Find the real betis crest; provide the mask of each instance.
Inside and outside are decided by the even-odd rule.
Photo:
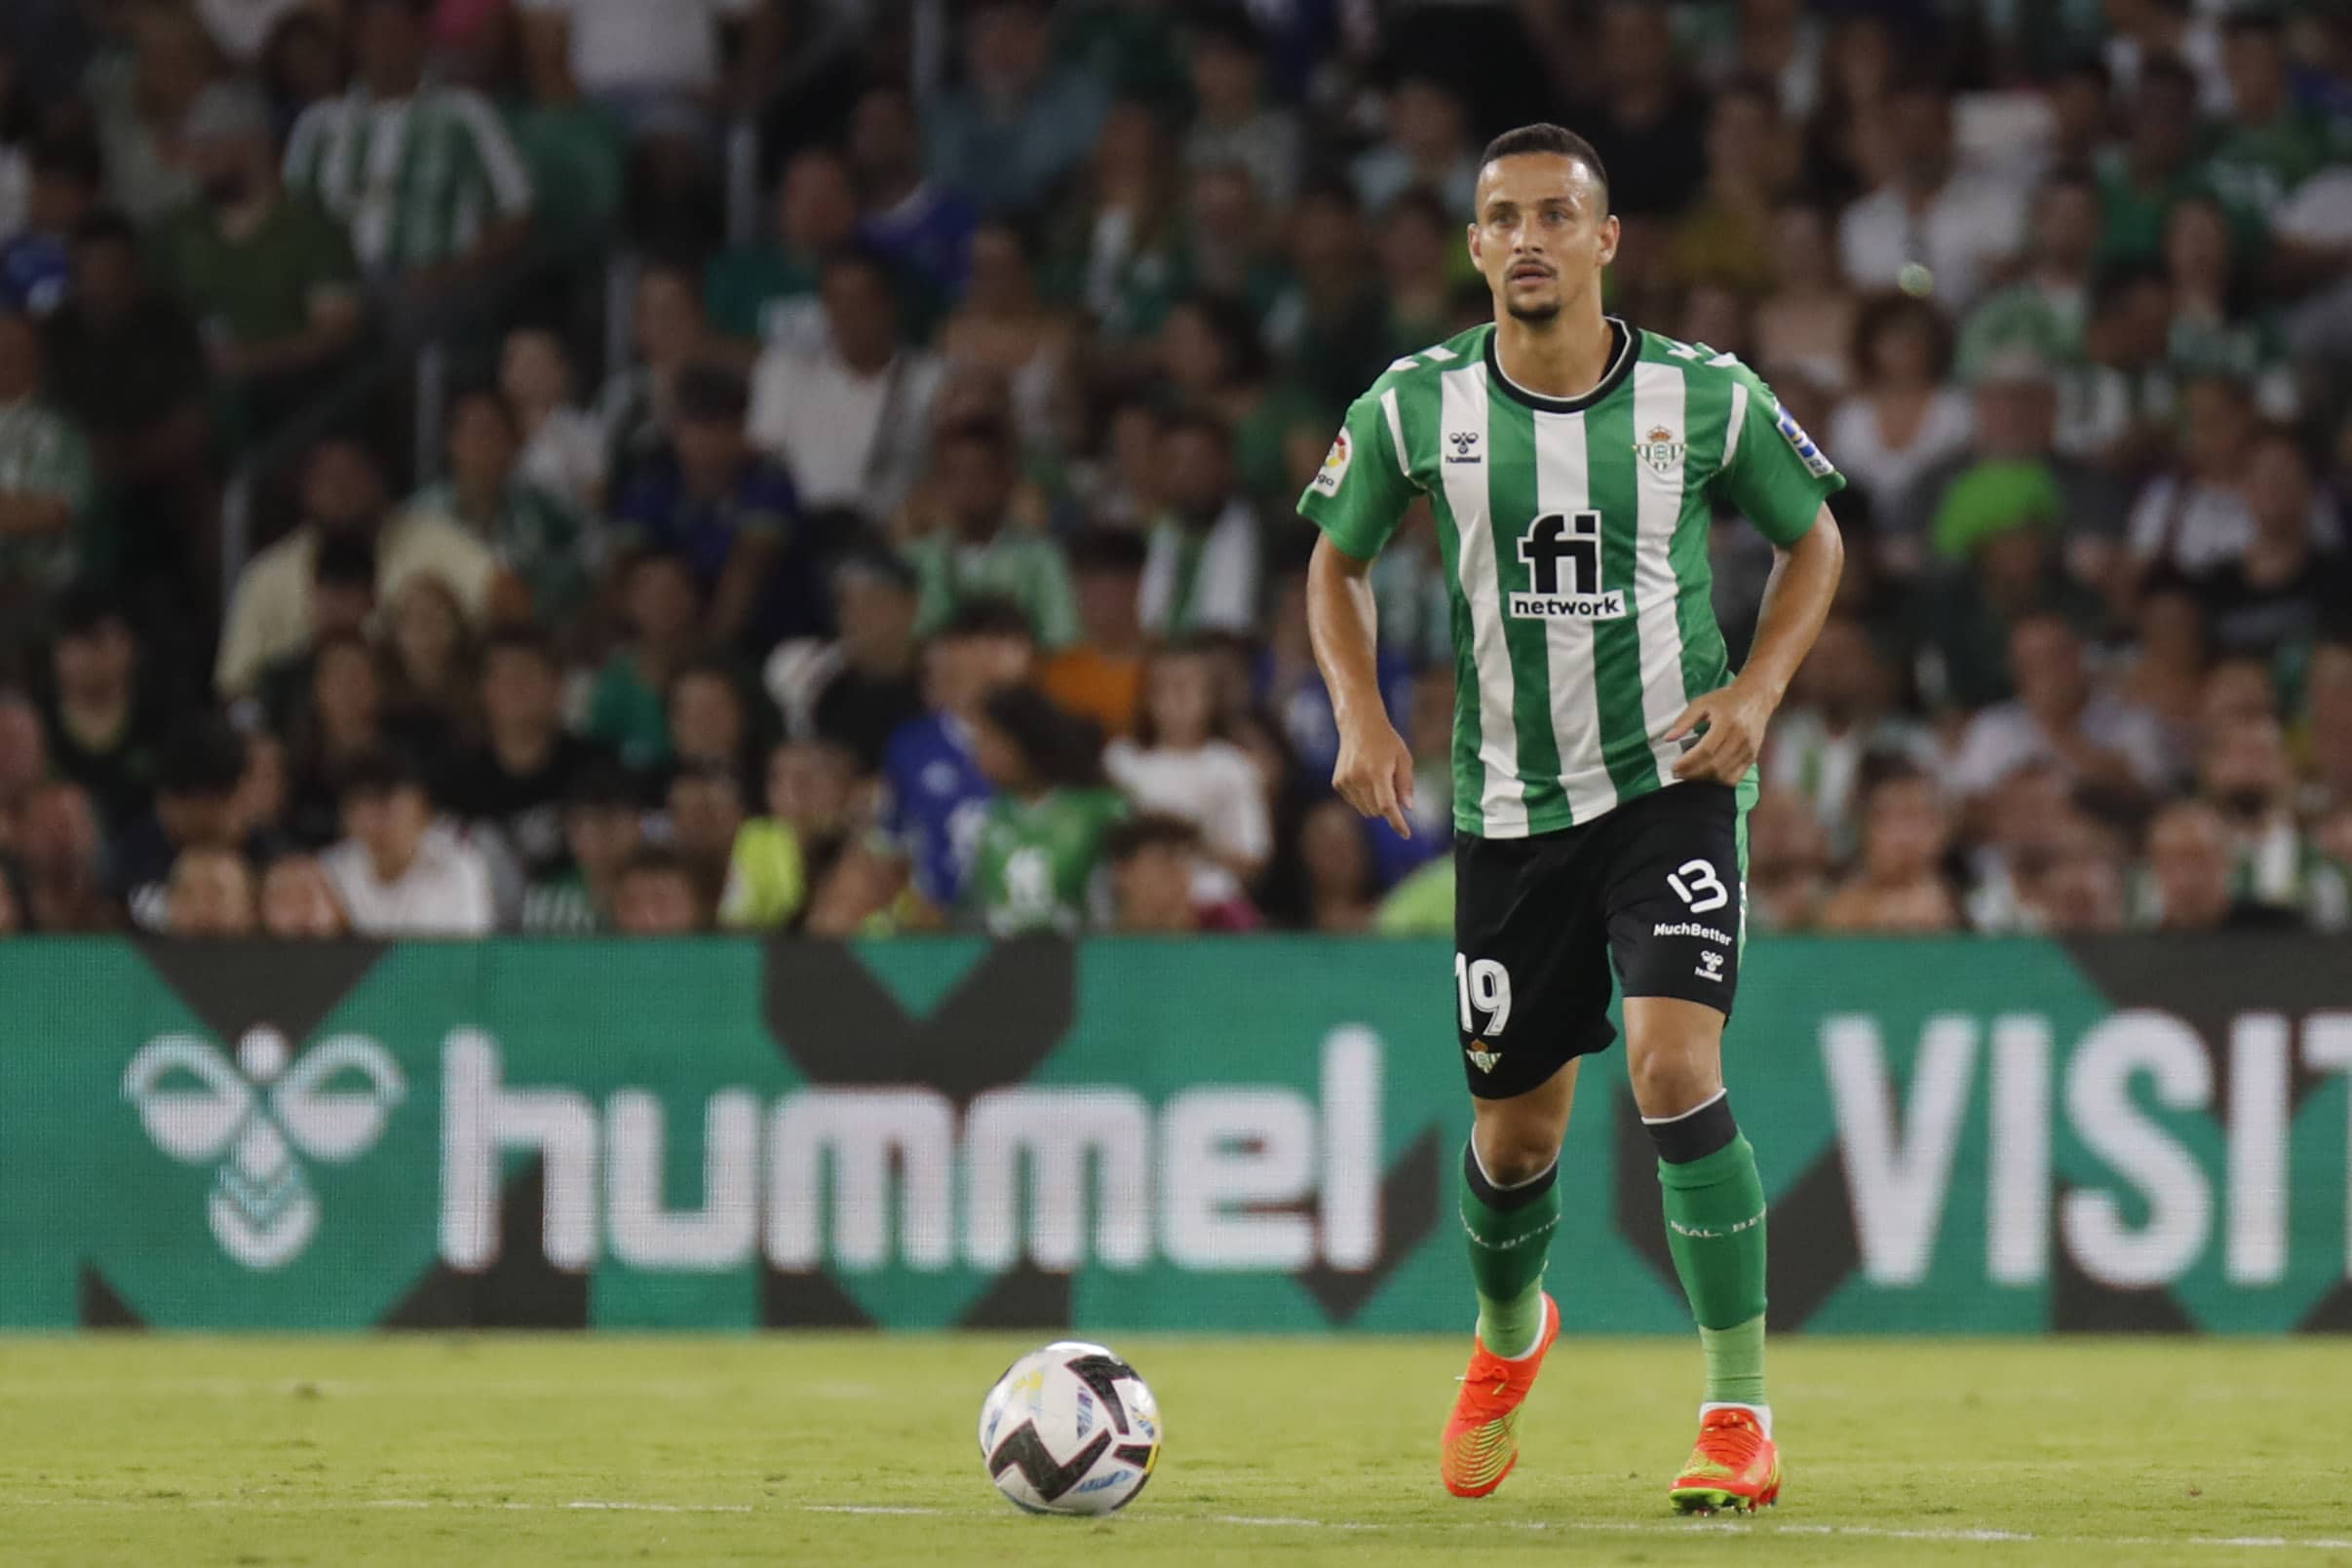
[[[1677,438],[1677,433],[1662,425],[1651,427],[1643,440],[1634,442],[1634,451],[1640,460],[1662,477],[1669,477],[1683,464],[1686,444]]]

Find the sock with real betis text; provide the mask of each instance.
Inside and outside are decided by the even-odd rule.
[[[1766,1203],[1752,1145],[1739,1133],[1724,1091],[1680,1117],[1643,1123],[1657,1147],[1669,1249],[1699,1328],[1706,1363],[1705,1404],[1743,1404],[1767,1411],[1764,1372],[1764,1317],[1766,1305]]]
[[[1459,1206],[1462,1223],[1470,1242],[1471,1272],[1480,1306],[1478,1332],[1486,1351],[1511,1359],[1534,1351],[1544,1328],[1542,1282],[1551,1236],[1561,1217],[1557,1161],[1536,1177],[1510,1187],[1498,1187],[1486,1177],[1472,1142],[1465,1150]]]

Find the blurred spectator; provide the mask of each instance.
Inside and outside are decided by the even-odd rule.
[[[1745,884],[1751,899],[1747,913],[1754,928],[1760,932],[1802,932],[1814,928],[1829,893],[1831,862],[1830,839],[1819,817],[1798,794],[1774,787],[1762,794],[1748,816],[1749,857]]]
[[[2054,363],[2070,363],[2082,358],[2092,297],[2091,287],[2101,241],[2101,208],[2099,187],[2089,171],[2062,167],[2047,177],[2033,198],[2026,271],[2016,283],[1993,292],[1967,313],[1959,340],[1958,363],[1963,375],[1973,375],[1986,360],[2002,352],[2023,348]]]
[[[55,137],[35,144],[31,154],[23,223],[10,236],[0,234],[0,310],[46,318],[65,300],[71,287],[70,237],[96,205],[102,182],[97,154],[80,139]]]
[[[545,625],[566,624],[586,603],[602,553],[602,541],[587,519],[567,501],[533,482],[520,470],[521,433],[514,410],[495,389],[480,388],[459,393],[450,402],[445,416],[449,478],[422,488],[405,504],[402,517],[465,532],[489,548],[501,567],[523,592],[497,608],[506,619],[534,619]]]
[[[1455,254],[1456,234],[1451,217],[1434,195],[1409,189],[1390,204],[1381,221],[1379,254],[1387,304],[1386,345],[1399,356],[1416,352],[1450,335],[1451,304],[1455,282],[1451,269]]]
[[[698,934],[709,927],[709,907],[690,868],[673,852],[651,847],[637,850],[621,868],[614,881],[612,929],[629,937],[675,937]]]
[[[2352,805],[2352,643],[2322,645],[2315,651],[2309,668],[2307,685],[2308,740],[2312,765],[2311,794],[2322,811],[2338,812]],[[2352,857],[2338,853],[2338,859],[2352,865]]]
[[[2140,597],[2136,614],[2137,644],[2117,682],[2117,691],[2127,702],[2149,712],[2162,728],[2168,756],[2176,760],[2188,758],[2201,704],[2208,654],[2205,617],[2197,598],[2183,583],[2157,582]]]
[[[370,279],[396,282],[410,300],[435,294],[492,269],[518,252],[527,235],[532,204],[531,177],[509,134],[488,101],[470,89],[438,85],[424,78],[426,0],[352,0],[350,20],[355,80],[347,96],[312,105],[294,125],[285,155],[287,181],[294,189],[315,194],[347,228],[354,252]]]
[[[1048,659],[1037,675],[1040,689],[1064,709],[1090,719],[1113,740],[1130,734],[1135,725],[1146,645],[1139,601],[1146,560],[1146,544],[1134,533],[1097,527],[1073,539],[1070,552],[1080,640]]]
[[[670,759],[682,770],[718,769],[734,774],[740,788],[757,746],[747,698],[733,666],[722,658],[707,656],[679,668],[670,684],[666,698]]]
[[[2227,823],[2212,806],[2197,800],[2180,800],[2159,811],[2148,831],[2146,881],[2138,924],[2168,932],[2297,929],[2301,921],[2292,910],[2236,897],[2234,860]]]
[[[338,28],[322,13],[304,6],[276,20],[263,46],[258,71],[270,101],[273,132],[283,141],[311,106],[339,96],[346,88],[346,61]]]
[[[1266,910],[1273,924],[1322,934],[1351,934],[1370,931],[1379,901],[1373,860],[1367,842],[1365,825],[1354,810],[1335,798],[1326,798],[1307,810],[1300,826],[1294,867],[1281,867],[1269,880]]]
[[[1918,679],[1933,706],[1974,709],[2008,697],[2015,689],[2010,654],[2013,629],[2029,615],[2052,614],[2080,625],[2095,622],[2099,606],[2095,595],[2058,569],[2059,499],[2048,473],[2027,466],[1986,464],[1947,489],[1938,511],[1939,546],[1967,562],[1959,571],[1935,574],[1922,587],[1912,629],[1922,641]]]
[[[690,367],[678,377],[673,449],[652,461],[627,489],[615,513],[625,548],[674,553],[687,564],[708,603],[707,633],[715,642],[770,644],[784,636],[810,634],[825,629],[822,575],[814,569],[824,554],[813,527],[802,517],[790,476],[751,449],[744,431],[747,396],[741,379],[716,367]]]
[[[2328,863],[2301,832],[2294,812],[2294,781],[2283,730],[2274,718],[2242,718],[2221,725],[2208,738],[2198,768],[2200,793],[2227,825],[2235,864],[2233,888],[2240,899],[2294,911],[2320,930],[2341,930],[2352,917],[2344,870]]]
[[[921,131],[912,95],[905,85],[894,82],[869,85],[859,96],[851,113],[846,153],[858,186],[862,211],[860,235],[897,267],[918,277],[927,287],[947,298],[962,295],[967,281],[976,213],[960,193],[926,176],[922,159]]]
[[[1843,392],[1853,374],[1851,363],[1860,301],[1839,276],[1829,216],[1822,208],[1809,202],[1790,201],[1775,210],[1768,255],[1774,270],[1774,288],[1758,305],[1754,320],[1755,359],[1774,372],[1769,378],[1778,386],[1793,380],[1792,370],[1831,393]]]
[[[2184,374],[2223,374],[2247,382],[2261,412],[2273,418],[2292,418],[2299,402],[2294,377],[2268,318],[2252,314],[2244,303],[2228,216],[2218,200],[2194,194],[2176,202],[2165,217],[2164,261],[2172,307],[2167,345],[2171,365]]]
[[[1248,172],[1236,165],[1214,164],[1194,170],[1189,177],[1184,231],[1177,271],[1192,296],[1216,295],[1246,301],[1252,314],[1247,336],[1255,341],[1255,315],[1273,306],[1289,279],[1277,243],[1276,226]],[[1424,206],[1436,200],[1423,195]]]
[[[2162,258],[2164,223],[2175,203],[2208,189],[2195,165],[2198,126],[2195,80],[2177,58],[2162,56],[2149,61],[2137,81],[2124,84],[2131,96],[2124,146],[2102,162],[2099,174],[2104,220],[2101,255],[2105,263],[2153,264]]]
[[[1292,113],[1265,102],[1263,42],[1245,15],[1237,11],[1205,9],[1192,24],[1191,74],[1196,116],[1182,150],[1189,167],[1233,166],[1247,171],[1258,194],[1276,206],[1287,205],[1295,190],[1303,150],[1301,130]]]
[[[824,347],[826,325],[819,294],[824,261],[849,245],[856,234],[859,213],[856,186],[847,161],[830,147],[809,147],[796,152],[786,164],[777,198],[774,237],[758,245],[731,249],[713,259],[702,274],[702,291],[713,328],[746,367],[767,347],[813,355]]]
[[[902,727],[887,746],[882,773],[886,793],[882,824],[899,857],[909,863],[913,892],[934,909],[956,908],[992,788],[978,767],[973,737],[984,699],[995,687],[1026,681],[1034,662],[1035,644],[1026,614],[1005,600],[983,598],[968,602],[931,638],[924,655],[925,716]]]
[[[18,232],[25,220],[31,174],[31,150],[39,126],[32,89],[25,79],[23,68],[9,41],[0,38],[0,247]]]
[[[1203,294],[1177,301],[1161,327],[1157,363],[1181,407],[1220,417],[1233,441],[1232,464],[1242,488],[1253,495],[1293,501],[1296,489],[1286,465],[1285,439],[1301,425],[1313,428],[1314,455],[1318,463],[1328,442],[1330,420],[1296,385],[1276,383],[1250,306],[1236,298]],[[1164,455],[1151,449],[1167,433],[1156,411],[1146,419],[1138,412],[1131,423],[1114,422],[1111,434],[1126,495],[1101,511],[1100,521],[1131,527],[1151,521],[1155,503],[1166,500],[1170,479]]]
[[[2295,99],[2290,75],[2284,19],[2274,13],[2238,9],[2223,20],[2222,65],[2229,87],[2229,106],[2219,134],[2207,156],[2205,170],[2217,193],[2236,208],[2266,219],[2273,216],[2294,190],[2331,161],[2330,127],[2318,113]]]
[[[376,652],[361,633],[350,630],[322,637],[312,656],[306,693],[289,732],[290,797],[288,809],[288,831],[298,844],[314,848],[332,842],[340,832],[343,783],[351,769],[372,757],[385,745],[384,699]]]
[[[1921,724],[1897,712],[1898,678],[1860,621],[1835,615],[1825,625],[1769,733],[1761,760],[1763,781],[1776,797],[1803,802],[1842,858],[1853,851],[1862,782],[1876,758],[1898,758],[1923,770],[1935,762],[1933,740]]]
[[[1053,246],[1062,292],[1074,295],[1090,314],[1105,348],[1114,351],[1140,343],[1159,328],[1179,283],[1180,172],[1168,134],[1149,105],[1126,100],[1111,108],[1092,145],[1092,156],[1071,197],[1062,206]]]
[[[2247,386],[2228,375],[2204,375],[2189,381],[2181,390],[2177,419],[2179,458],[2173,470],[2154,478],[2140,493],[2130,517],[2130,549],[2141,570],[2164,565],[2193,577],[2240,557],[2253,538],[2256,524],[2241,486],[2258,424]]]
[[[1708,113],[1677,66],[1668,12],[1639,0],[1607,0],[1600,16],[1599,57],[1607,61],[1597,101],[1576,106],[1569,119],[1592,143],[1609,172],[1611,207],[1620,214],[1638,218],[1671,215],[1683,210],[1698,192],[1706,173],[1703,129]]]
[[[1474,203],[1479,154],[1460,97],[1444,82],[1413,72],[1409,62],[1385,95],[1385,136],[1352,163],[1349,173],[1360,201],[1369,210],[1386,211],[1393,201],[1407,190],[1420,189],[1436,199],[1448,213],[1468,213]]]
[[[1771,250],[1776,229],[1775,207],[1789,183],[1793,160],[1776,96],[1768,81],[1742,76],[1718,89],[1708,114],[1706,137],[1707,179],[1703,188],[1677,223],[1669,255],[1673,273],[1686,284],[1714,283],[1750,296],[1768,292],[1777,271]],[[1733,345],[1710,336],[1704,340],[1725,349]]]
[[[923,465],[921,439],[943,375],[941,363],[929,354],[902,347],[889,271],[877,254],[846,249],[827,259],[820,279],[826,332],[805,348],[774,343],[762,353],[752,372],[748,429],[752,443],[790,471],[802,505],[856,511],[873,521],[889,517],[912,486]]]
[[[1262,547],[1257,508],[1237,486],[1231,435],[1213,413],[1189,413],[1171,418],[1164,427],[1162,460],[1167,510],[1152,525],[1141,589],[1143,624],[1157,634],[1177,636],[1204,631],[1246,631],[1258,625]]]
[[[248,438],[291,416],[358,343],[365,320],[356,260],[340,224],[312,196],[289,194],[282,182],[264,101],[250,88],[220,82],[204,90],[184,126],[185,154],[197,185],[197,197],[170,212],[152,241],[157,276],[197,324],[214,384],[243,397]]]
[[[1969,797],[1987,794],[2016,769],[2036,762],[2054,762],[2070,781],[2118,798],[2137,800],[2167,783],[2167,758],[2162,732],[2153,717],[2092,682],[2085,669],[2082,637],[2063,617],[2038,612],[2019,620],[2011,632],[2009,663],[2020,696],[1983,709],[1970,721],[1947,776],[1952,790]]]
[[[632,0],[520,0],[519,7],[536,96],[543,104],[586,97],[636,138],[707,143],[714,134],[713,115],[726,109],[755,109],[782,46],[783,9],[772,0],[676,0],[653,10]],[[725,33],[732,26],[743,30],[732,70],[726,67]]]
[[[1107,889],[1099,879],[1105,835],[1129,808],[1102,773],[1101,736],[1090,721],[1068,715],[1029,685],[996,687],[983,700],[974,737],[975,762],[995,792],[983,820],[960,901],[970,920],[996,938],[1048,930],[1070,936],[1107,917]]]
[[[1862,845],[1858,869],[1822,904],[1819,923],[1823,930],[1843,932],[1926,933],[1955,930],[1959,923],[1959,907],[1941,865],[1949,842],[1950,823],[1930,779],[1907,764],[1885,766],[1866,792],[1862,822]]]
[[[51,776],[42,715],[32,700],[21,690],[0,686],[0,853],[7,851],[10,827],[28,791]]]
[[[573,776],[561,808],[564,852],[559,868],[537,877],[526,889],[520,914],[519,928],[527,935],[584,935],[613,930],[615,894],[621,870],[643,845],[641,783],[617,763],[600,761],[586,765]]]
[[[845,551],[834,565],[832,585],[839,640],[829,645],[784,643],[771,658],[766,670],[767,689],[785,714],[787,733],[796,739],[820,738],[848,748],[862,774],[878,768],[892,733],[923,712],[915,625],[919,591],[914,571],[888,546],[876,541]]]
[[[288,18],[307,8],[310,0],[195,0],[195,10],[218,54],[240,68],[251,65],[258,59],[274,29]]]
[[[1273,852],[1266,783],[1253,760],[1230,739],[1228,716],[1218,704],[1213,662],[1204,647],[1188,644],[1157,653],[1148,661],[1135,738],[1111,743],[1103,758],[1111,778],[1143,809],[1165,812],[1191,822],[1202,832],[1206,852],[1224,878],[1207,880],[1202,891],[1221,896],[1253,883]]]
[[[477,644],[452,589],[435,574],[419,574],[408,579],[387,603],[383,626],[384,724],[409,753],[418,757],[444,757],[475,743],[481,731]]]
[[[1199,831],[1189,822],[1164,814],[1145,813],[1132,816],[1112,826],[1103,839],[1102,854],[1108,868],[1112,910],[1111,929],[1126,935],[1180,936],[1208,932],[1242,932],[1258,927],[1258,913],[1242,898],[1203,905],[1195,897],[1202,870]],[[1450,907],[1446,928],[1450,931]]]
[[[735,837],[718,912],[719,924],[732,929],[781,929],[792,925],[804,907],[810,882],[829,866],[845,836],[858,775],[858,760],[843,748],[824,742],[786,741],[770,751],[765,780],[766,816],[745,822]]]
[[[980,0],[968,11],[963,35],[963,78],[960,87],[924,103],[926,162],[934,178],[971,198],[985,212],[1031,209],[1050,196],[1096,142],[1107,108],[1100,80],[1089,73],[1057,70],[1051,63],[1048,7],[1039,0]]]
[[[983,366],[1002,376],[1010,387],[1023,445],[1037,451],[1058,448],[1077,367],[1078,324],[1067,311],[1040,300],[1035,287],[1033,247],[1024,229],[998,219],[981,226],[970,238],[971,286],[960,307],[944,325],[940,339],[941,356],[951,364]]]
[[[55,934],[104,932],[121,925],[120,907],[106,897],[100,879],[104,844],[94,804],[81,786],[59,780],[35,784],[23,797],[17,817],[15,854],[22,897],[20,914],[25,930]]]
[[[1452,857],[1448,854],[1437,856],[1396,884],[1382,899],[1374,914],[1374,929],[1383,937],[1450,937],[1454,928],[1454,881]]]
[[[240,938],[254,936],[257,924],[253,876],[246,860],[235,850],[212,846],[195,846],[181,852],[172,866],[168,888],[168,917],[163,929],[172,937],[185,938]]]
[[[222,719],[198,711],[181,718],[162,741],[154,765],[152,809],[114,835],[108,857],[107,887],[137,928],[149,931],[167,930],[169,914],[168,885],[175,860],[190,848],[218,848],[234,852],[245,844],[248,829],[240,815],[240,787],[247,772],[246,740]]]
[[[2228,111],[2232,79],[2224,67],[2220,34],[2210,15],[2198,16],[2193,0],[2107,0],[2104,10],[2111,31],[2103,47],[2103,61],[2114,82],[2127,93],[2137,90],[2153,71],[2175,70],[2188,91],[2180,105],[2184,124],[2191,124],[2200,114],[2217,116]]]
[[[482,663],[481,707],[485,718],[483,745],[456,759],[439,780],[435,795],[450,814],[478,828],[495,829],[531,882],[544,882],[562,866],[566,854],[563,813],[579,778],[610,760],[604,746],[567,732],[561,723],[559,668],[554,647],[536,631],[508,629],[490,637]]]
[[[1386,310],[1376,267],[1377,253],[1366,235],[1363,211],[1348,185],[1332,178],[1307,181],[1289,222],[1288,257],[1295,280],[1266,314],[1264,339],[1287,362],[1297,384],[1328,409],[1341,409],[1384,369],[1390,359],[1385,341]]]
[[[0,605],[28,609],[38,595],[60,589],[76,574],[90,549],[83,530],[96,493],[90,449],[79,427],[43,398],[41,345],[32,322],[22,316],[0,311]]]
[[[1882,174],[1872,191],[1847,209],[1840,220],[1840,251],[1846,277],[1865,289],[1902,288],[1918,296],[1931,292],[1947,309],[1965,309],[2023,246],[2025,213],[2017,189],[2004,181],[1960,169],[1954,151],[1949,92],[1938,84],[1917,80],[1898,87],[1889,99],[1878,132],[1887,138]]]
[[[604,663],[588,691],[585,734],[614,749],[629,768],[643,769],[658,765],[669,756],[667,695],[672,679],[701,644],[703,599],[688,562],[675,554],[652,552],[637,556],[623,568],[622,607],[629,637]]]
[[[487,546],[446,519],[406,514],[386,520],[387,499],[383,475],[374,455],[356,438],[336,436],[320,440],[306,457],[301,485],[302,521],[292,532],[247,562],[232,597],[214,673],[215,687],[225,699],[250,694],[266,664],[308,646],[314,631],[312,597],[317,554],[324,539],[339,536],[365,542],[374,550],[376,593],[388,604],[411,576],[434,575],[453,589],[470,616],[486,607],[500,567]]]
[[[432,806],[415,766],[397,754],[380,751],[349,767],[341,784],[345,838],[320,858],[355,935],[378,937],[487,935],[493,928],[491,871],[482,853],[433,818]]]
[[[367,542],[339,534],[323,537],[313,562],[310,635],[305,645],[269,662],[254,680],[252,698],[237,707],[249,714],[254,706],[268,723],[284,732],[299,713],[310,693],[317,649],[333,637],[365,635],[376,613],[374,554]]]
[[[262,877],[258,901],[260,926],[269,937],[283,940],[330,939],[348,935],[349,927],[332,883],[318,859],[305,855],[291,855],[270,861]]]
[[[669,845],[694,879],[698,903],[707,910],[714,905],[726,883],[731,856],[746,820],[742,770],[733,762],[688,761],[672,776],[666,794]]]
[[[2325,520],[2307,456],[2294,431],[2275,427],[2258,434],[2247,458],[2241,489],[2254,524],[2251,538],[2242,554],[2216,565],[2193,582],[2209,620],[2213,644],[2219,653],[2268,656],[2309,646],[2327,630],[2352,626],[2352,564],[2341,550],[2323,545],[2320,536]]]
[[[559,336],[544,328],[524,327],[509,332],[502,348],[498,387],[513,414],[522,443],[516,470],[521,479],[564,502],[583,517],[595,517],[604,507],[611,456],[602,428],[595,418],[575,403],[572,365]]]
[[[931,491],[940,515],[929,530],[906,542],[904,551],[921,585],[918,628],[927,634],[949,622],[964,605],[979,597],[1010,601],[1025,614],[1038,644],[1050,649],[1067,646],[1078,634],[1076,597],[1060,544],[1049,534],[1024,525],[1011,516],[1019,475],[1013,431],[998,423],[977,419],[943,431],[934,443]]]
[[[58,772],[88,789],[109,831],[119,831],[146,810],[151,801],[157,756],[173,703],[161,679],[142,669],[141,644],[120,603],[102,591],[83,586],[58,598],[52,617],[50,682],[44,705],[48,752]]]
[[[143,226],[192,196],[193,182],[178,154],[185,116],[217,69],[217,57],[198,18],[174,0],[134,0],[123,13],[126,25],[122,46],[102,49],[84,79],[83,90],[103,157],[108,193],[114,205]]]
[[[608,452],[608,493],[624,494],[636,473],[664,456],[675,416],[678,380],[711,347],[702,295],[692,272],[677,265],[655,263],[640,269],[634,288],[631,326],[632,363],[613,369],[599,395],[595,416],[603,429]]]
[[[1856,391],[1839,403],[1826,437],[1850,483],[1868,499],[1875,515],[1892,513],[1917,477],[1964,449],[1973,432],[1968,399],[1944,383],[1950,369],[1949,332],[1933,306],[1904,294],[1885,294],[1865,305],[1855,325]]]

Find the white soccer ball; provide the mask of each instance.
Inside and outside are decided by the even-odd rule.
[[[1124,1507],[1139,1493],[1155,1468],[1161,1447],[1161,1422],[1153,1395],[1135,1369],[1105,1346],[1062,1340],[1016,1360],[989,1392],[980,1413],[979,1441],[986,1472],[996,1488],[1019,1509],[1037,1513],[1103,1514]]]

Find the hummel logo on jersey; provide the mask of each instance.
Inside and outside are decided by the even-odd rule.
[[[1697,976],[1718,982],[1723,978],[1721,971],[1724,960],[1724,955],[1714,950],[1701,953],[1698,967],[1695,973]]]
[[[1683,464],[1687,444],[1677,439],[1676,432],[1660,424],[1648,430],[1644,440],[1634,443],[1634,451],[1642,462],[1661,477],[1669,477]]]
[[[1474,1039],[1471,1046],[1465,1049],[1467,1057],[1483,1073],[1491,1073],[1502,1057],[1499,1050],[1489,1049],[1484,1039]]]
[[[1453,448],[1453,453],[1446,458],[1446,462],[1459,464],[1474,464],[1483,460],[1477,450],[1480,435],[1473,431],[1456,431],[1448,434],[1446,439]]]
[[[1730,935],[1717,929],[1694,922],[1669,923],[1661,922],[1653,925],[1653,937],[1694,937],[1728,946],[1733,942]]]
[[[1587,510],[1573,515],[1550,514],[1534,518],[1517,545],[1517,556],[1529,567],[1530,590],[1511,592],[1507,596],[1509,614],[1515,618],[1610,620],[1624,617],[1628,612],[1625,591],[1600,591],[1600,514]]]

